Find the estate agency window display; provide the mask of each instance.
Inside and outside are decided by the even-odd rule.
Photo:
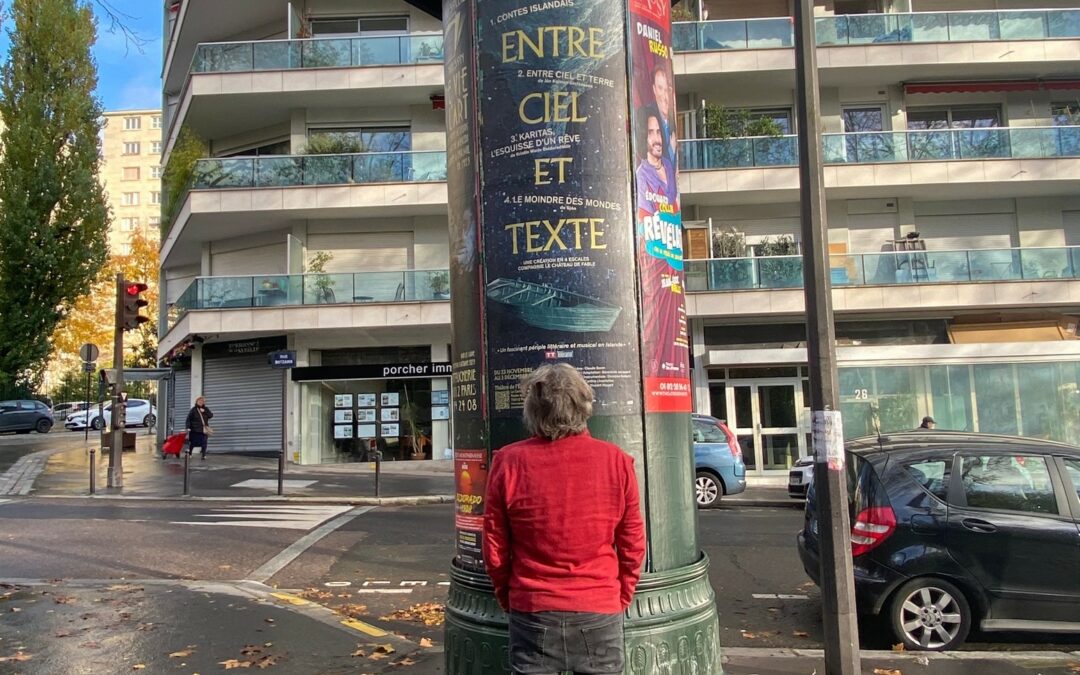
[[[449,420],[449,391],[432,391],[430,379],[417,378],[396,380],[349,380],[300,382],[302,419],[301,423],[302,463],[335,463],[355,461],[372,461],[376,450],[381,451],[384,461],[432,459],[432,420]]]

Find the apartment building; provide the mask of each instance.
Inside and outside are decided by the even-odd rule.
[[[291,460],[306,463],[348,461],[377,446],[394,459],[442,458],[449,443],[447,234],[441,25],[403,0],[240,3],[225,13],[206,0],[169,3],[164,79],[166,158],[184,126],[209,145],[162,241],[162,357],[173,364],[177,416],[200,391],[212,401],[218,447],[255,451],[279,448],[283,421]],[[1076,2],[824,0],[816,7],[831,265],[845,431],[848,437],[914,427],[928,414],[942,427],[1075,440],[1080,424],[1080,151],[1080,10]],[[703,0],[705,21],[676,24],[674,62],[679,113],[680,171],[696,410],[725,418],[741,439],[752,480],[775,478],[809,450],[804,309],[802,293],[791,10],[787,1]],[[296,349],[299,363],[287,382],[265,363],[269,350]],[[736,120],[769,120],[742,135],[715,121],[725,114]]]
[[[130,238],[135,231],[144,231],[156,239],[160,225],[161,193],[162,115],[160,110],[116,110],[104,113],[105,122],[102,133],[102,152],[101,179],[106,190],[109,205],[113,215],[112,227],[109,233],[109,248],[112,253],[123,255],[130,252]]]

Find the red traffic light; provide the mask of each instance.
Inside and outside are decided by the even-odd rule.
[[[125,291],[128,296],[137,296],[148,289],[148,285],[141,282],[127,282]]]
[[[119,328],[123,330],[135,330],[142,324],[148,322],[149,318],[140,314],[142,308],[148,306],[148,301],[139,296],[148,289],[147,284],[140,282],[124,282],[122,289],[124,294],[119,298],[122,310],[122,314],[118,318],[120,322]]]

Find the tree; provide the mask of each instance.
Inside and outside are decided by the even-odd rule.
[[[50,350],[53,330],[97,277],[106,259],[109,212],[98,176],[99,163],[98,140],[102,108],[93,93],[97,83],[96,67],[89,53],[97,35],[92,9],[76,0],[20,0],[11,7],[10,53],[0,73],[0,119],[4,126],[0,142],[0,292],[0,381],[38,382]]]

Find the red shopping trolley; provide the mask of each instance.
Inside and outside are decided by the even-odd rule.
[[[187,431],[174,434],[166,438],[162,446],[162,460],[171,455],[180,456],[187,438]]]

